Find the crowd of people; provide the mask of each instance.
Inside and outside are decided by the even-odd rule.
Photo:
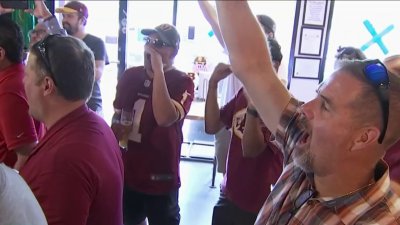
[[[90,14],[82,2],[72,1],[54,11],[62,14],[61,24],[42,1],[35,1],[35,7],[27,11],[40,21],[30,33],[29,51],[25,55],[22,31],[16,23],[2,15],[14,10],[0,7],[0,225],[52,224],[81,225],[178,225],[180,221],[179,190],[181,184],[179,167],[183,137],[182,126],[194,98],[195,89],[193,81],[186,73],[174,67],[174,60],[179,51],[181,39],[174,25],[164,24],[140,31],[145,37],[143,65],[126,69],[117,83],[111,127],[102,119],[102,101],[99,83],[108,58],[103,40],[84,31]],[[217,1],[217,11],[206,1],[198,1],[201,10],[229,57],[230,64],[218,63],[209,80],[205,109],[205,133],[215,134],[219,171],[224,174],[220,195],[213,209],[212,225],[320,224],[400,224],[400,170],[399,149],[400,127],[396,123],[400,116],[400,55],[394,55],[383,60],[369,59],[359,49],[352,47],[339,47],[336,55],[335,72],[318,86],[316,98],[308,102],[302,102],[291,95],[278,73],[282,58],[281,47],[275,36],[276,24],[268,15],[253,15],[247,1]],[[224,100],[218,103],[218,85],[224,81]]]

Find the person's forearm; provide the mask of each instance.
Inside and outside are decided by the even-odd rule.
[[[259,117],[254,114],[247,112],[246,115],[246,119],[245,124],[242,141],[242,152],[244,157],[254,157],[258,156],[261,152],[263,152],[267,144],[265,142],[264,135],[261,130]],[[251,109],[249,110],[253,110],[255,109]]]
[[[158,125],[164,127],[169,126],[175,122],[179,119],[179,113],[171,99],[166,85],[164,76],[163,71],[154,72],[153,84],[152,99],[152,104],[154,116]]]
[[[49,34],[54,34],[67,35],[66,31],[61,27],[56,17],[50,14],[50,16],[46,16],[48,17],[43,21],[44,25],[48,28]]]
[[[14,150],[17,155],[17,160],[15,164],[14,165],[14,169],[15,169],[19,171],[23,165],[24,165],[37,143],[38,142],[32,142],[34,143],[27,144],[23,146],[19,147],[15,149]]]
[[[249,95],[256,107],[262,119],[270,131],[274,134],[276,130],[283,110],[286,106],[290,99],[290,95],[276,75],[270,57],[265,36],[255,17],[252,13],[246,1],[217,1],[217,6],[219,23],[226,46],[228,50],[232,69],[234,74],[239,78],[247,89]]]
[[[218,102],[217,98],[218,92],[218,82],[214,82],[211,78],[210,80],[205,104],[205,132],[208,134],[214,134],[218,132],[223,126],[222,122],[220,120],[220,114]]]
[[[95,81],[99,81],[101,79],[103,72],[105,64],[104,60],[96,60],[95,63]]]
[[[225,44],[221,34],[220,28],[218,23],[218,19],[216,11],[211,5],[208,1],[202,0],[198,0],[199,5],[202,12],[205,18],[208,22],[212,28],[215,35],[217,39],[223,48],[225,48]]]

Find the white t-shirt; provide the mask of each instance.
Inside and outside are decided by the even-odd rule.
[[[243,86],[243,85],[237,77],[232,73],[231,74],[227,76],[224,80],[220,81],[222,82],[221,89],[221,98],[219,103],[221,107],[228,103],[238,92]],[[278,73],[277,72],[278,77],[286,87],[287,85],[287,72],[286,63],[282,60]],[[227,49],[224,49],[224,53],[228,55],[228,53]]]
[[[0,225],[47,225],[46,219],[44,214],[40,206],[28,185],[26,183],[20,175],[15,171],[2,163],[0,163]]]

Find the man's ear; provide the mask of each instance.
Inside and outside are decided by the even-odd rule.
[[[43,79],[42,83],[43,91],[44,91],[43,94],[45,96],[51,95],[51,94],[56,92],[56,86],[53,80],[53,79],[48,76],[45,76]]]
[[[0,47],[0,61],[4,60],[6,57],[6,53],[4,49],[5,48]]]
[[[378,139],[380,134],[380,130],[377,127],[371,126],[363,128],[360,131],[355,134],[355,139],[352,146],[351,151],[355,151],[364,149],[367,146],[376,142],[377,142]]]

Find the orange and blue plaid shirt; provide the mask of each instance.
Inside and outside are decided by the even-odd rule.
[[[260,212],[255,225],[313,225],[322,224],[326,225],[359,224],[366,224],[387,225],[400,224],[400,198],[391,190],[388,167],[384,161],[379,162],[375,170],[375,177],[376,182],[347,195],[336,198],[319,198],[311,195],[302,202],[300,206],[296,206],[297,201],[306,192],[313,189],[313,175],[304,173],[299,167],[295,166],[291,157],[291,152],[293,148],[291,141],[291,136],[295,135],[295,124],[299,115],[298,108],[302,103],[292,98],[283,113],[276,135],[276,142],[284,151],[285,159],[283,172]]]

